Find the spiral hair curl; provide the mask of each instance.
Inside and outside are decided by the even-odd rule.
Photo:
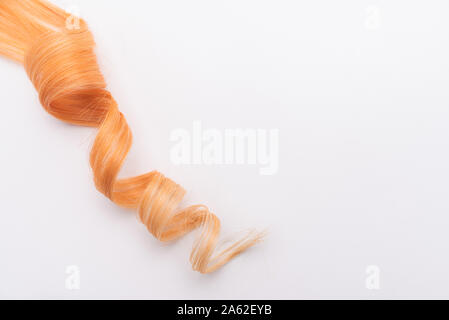
[[[69,28],[68,23],[74,17],[45,0],[0,0],[0,54],[12,59],[22,64],[39,94],[40,102],[47,112],[61,120],[74,125],[97,127],[98,131],[90,155],[90,164],[92,169],[96,188],[107,197],[120,206],[137,210],[140,220],[155,237],[163,242],[177,239],[196,228],[201,229],[190,256],[193,269],[202,273],[213,272],[243,251],[261,240],[264,234],[253,230],[225,249],[218,252],[217,245],[220,228],[220,220],[206,207],[200,204],[179,210],[179,205],[186,192],[183,188],[157,171],[126,179],[118,179],[118,174],[132,144],[132,133],[124,117],[106,86],[105,81],[100,71],[94,51],[94,39],[85,22],[77,17],[77,25]]]

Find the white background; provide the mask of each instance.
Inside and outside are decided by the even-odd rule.
[[[449,3],[445,0],[350,0],[336,1],[186,0],[148,1],[53,1],[67,9],[76,4],[96,36],[99,60],[108,84],[134,132],[134,145],[122,174],[126,176],[158,169],[188,189],[186,203],[205,203],[222,219],[224,235],[249,227],[270,228],[270,235],[264,243],[245,253],[211,276],[193,272],[188,261],[194,233],[169,246],[160,243],[150,235],[132,212],[118,208],[94,189],[87,156],[96,130],[66,125],[45,113],[22,67],[5,59],[0,59],[1,143],[0,298],[180,298],[184,299],[271,298],[449,298],[449,58]],[[254,165],[207,166],[203,165],[174,165],[170,160],[170,133],[179,128],[190,129],[197,119],[208,129],[249,128],[280,129],[279,172],[273,176],[262,176]],[[66,267],[74,264],[80,268],[80,290],[66,290]],[[373,265],[380,269],[380,290],[366,288],[367,267]]]

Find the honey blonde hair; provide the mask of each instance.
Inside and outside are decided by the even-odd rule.
[[[185,190],[173,181],[156,171],[125,179],[118,179],[119,172],[132,144],[132,136],[129,126],[109,91],[99,68],[94,51],[94,39],[85,22],[81,18],[75,28],[68,28],[67,23],[74,17],[49,2],[41,0],[0,0],[0,54],[14,60],[23,65],[28,75],[39,94],[40,102],[47,112],[65,122],[75,125],[97,127],[98,131],[90,155],[90,162],[96,188],[113,202],[124,208],[136,209],[140,220],[155,237],[161,241],[168,241],[177,239],[196,228],[200,228],[199,235],[193,247],[190,257],[193,269],[202,273],[213,272],[237,255],[261,240],[263,233],[251,231],[242,238],[221,251],[216,250],[221,222],[205,205],[196,205],[185,208],[177,208],[185,194]]]

